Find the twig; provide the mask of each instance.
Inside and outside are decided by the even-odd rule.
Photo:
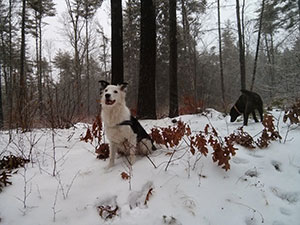
[[[168,167],[171,162],[174,155],[176,151],[176,149],[174,149],[171,155],[171,157],[170,157],[168,162],[165,168],[165,171],[167,171]]]
[[[157,167],[152,160],[147,154],[146,156],[151,163],[154,167],[156,170]]]
[[[255,213],[257,212],[261,217],[261,223],[264,223],[264,218],[262,214],[263,213],[261,213],[257,210],[245,204],[238,202],[233,201],[229,199],[226,199],[227,202],[233,203],[237,205],[243,206],[249,209],[253,210],[254,214]]]
[[[56,211],[57,198],[58,196],[59,186],[58,184],[57,188],[53,204],[52,208],[53,214],[53,222],[56,222],[56,214],[60,212],[61,210]]]

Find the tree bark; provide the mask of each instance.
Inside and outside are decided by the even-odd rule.
[[[262,5],[259,22],[258,35],[256,49],[255,57],[254,62],[254,64],[252,78],[250,90],[252,91],[254,86],[256,76],[257,62],[259,53],[259,49],[261,36],[262,25],[263,19],[263,15],[265,3],[265,0],[262,0]]]
[[[139,78],[138,99],[138,103],[137,114],[139,118],[148,119],[156,119],[156,101],[155,88],[156,66],[156,32],[155,13],[155,9],[154,5],[153,0],[141,0],[141,37],[140,60],[140,71]]]
[[[237,22],[239,45],[239,58],[240,66],[241,84],[241,89],[246,89],[246,78],[245,61],[245,48],[243,40],[244,40],[242,32],[241,22],[240,15],[240,9],[239,0],[236,0],[236,10]]]
[[[0,129],[4,128],[3,127],[4,121],[3,111],[2,104],[2,90],[1,75],[1,65],[0,67]]]
[[[170,97],[169,104],[169,116],[170,118],[178,116],[178,94],[177,73],[177,33],[176,12],[176,1],[173,0],[169,0],[169,13],[170,17],[169,22],[169,46],[170,50],[169,61],[169,90],[170,94],[169,97]]]
[[[121,0],[111,0],[111,16],[112,32],[111,36],[112,42],[111,41],[112,48],[111,52],[112,62],[112,76],[111,83],[114,84],[119,84],[124,82],[124,76],[123,55],[123,30],[122,25],[123,27],[122,16],[122,4]]]
[[[217,1],[218,19],[218,26],[219,44],[219,63],[220,71],[221,85],[222,99],[223,103],[223,107],[224,111],[226,110],[225,101],[225,95],[224,78],[223,62],[222,49],[222,42],[221,27],[220,10],[220,0]]]
[[[25,126],[26,120],[25,113],[23,110],[25,105],[26,93],[26,81],[25,60],[25,49],[26,45],[25,34],[25,26],[26,14],[25,16],[26,10],[26,0],[22,0],[22,12],[21,31],[21,42],[20,61],[20,69],[19,88],[19,105],[18,103],[19,122],[22,128],[26,130],[26,124]]]

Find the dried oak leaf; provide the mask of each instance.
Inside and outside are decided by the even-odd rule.
[[[109,158],[109,145],[107,143],[104,143],[100,144],[98,148],[97,148],[95,152],[96,152],[98,160],[99,159],[105,159]]]
[[[80,138],[81,141],[85,141],[86,142],[91,141],[92,143],[93,139],[92,134],[89,128],[88,128],[86,132],[85,136]]]
[[[151,195],[152,196],[153,195],[152,190],[153,192],[153,188],[150,188],[148,192],[147,193],[144,203],[144,205],[148,205],[147,204],[149,200]]]
[[[115,216],[117,216],[117,212],[119,208],[120,207],[116,206],[114,207],[116,208],[112,209],[112,206],[106,205],[108,206],[98,206],[99,214],[101,217],[102,218],[106,220],[108,219],[112,219]]]
[[[121,174],[121,178],[124,180],[126,180],[130,179],[130,174],[129,176],[126,172],[122,172]]]

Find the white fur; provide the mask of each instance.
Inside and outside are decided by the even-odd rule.
[[[122,122],[126,120],[130,120],[130,111],[126,105],[125,99],[126,95],[126,88],[121,85],[109,85],[102,91],[101,104],[102,106],[101,117],[104,124],[105,133],[109,141],[110,150],[110,154],[109,163],[107,168],[111,168],[114,164],[115,160],[115,156],[118,152],[130,157],[129,158],[131,166],[135,160],[135,154],[141,154],[145,155],[150,152],[144,151],[145,145],[141,148],[142,143],[137,143],[137,135],[133,131],[130,126],[126,125],[118,125]],[[111,105],[106,103],[106,96],[108,93],[110,96],[110,100],[115,102]],[[136,150],[140,148],[140,151]],[[147,146],[149,145],[147,142]]]

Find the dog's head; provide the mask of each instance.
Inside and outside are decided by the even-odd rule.
[[[237,107],[233,106],[230,111],[230,118],[231,116],[230,122],[234,122],[240,114],[236,109],[236,108]]]
[[[112,107],[119,104],[125,104],[125,100],[127,87],[128,83],[124,83],[116,85],[112,85],[105,81],[101,81],[103,80],[99,81],[100,85],[100,89],[101,103],[103,107]]]

